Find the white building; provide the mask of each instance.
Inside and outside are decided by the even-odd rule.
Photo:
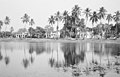
[[[17,38],[26,38],[28,34],[29,33],[16,33],[15,36]]]
[[[60,38],[60,31],[53,31],[52,33],[51,31],[50,38]]]

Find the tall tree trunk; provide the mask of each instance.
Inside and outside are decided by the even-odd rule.
[[[110,22],[111,21],[108,21],[108,26]]]
[[[5,31],[5,38],[6,36],[7,29],[6,31],[7,28],[7,25],[6,24]]]
[[[59,25],[59,21],[57,21],[57,40],[58,38],[58,33]]]
[[[93,26],[94,28],[94,23],[92,23],[92,38],[94,37],[94,33]]]
[[[87,25],[88,18],[86,16],[86,27]]]
[[[118,26],[117,28],[118,23],[117,21],[116,26],[116,35],[118,32]]]

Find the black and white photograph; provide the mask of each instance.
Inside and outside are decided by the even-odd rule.
[[[120,77],[120,0],[0,0],[0,77]]]

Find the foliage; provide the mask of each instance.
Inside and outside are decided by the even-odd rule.
[[[23,23],[28,23],[29,21],[30,16],[29,18],[28,14],[25,13],[23,17],[21,17]]]
[[[48,20],[50,25],[51,23],[51,25],[55,24],[55,19],[53,15],[51,15],[51,16]]]
[[[0,37],[2,38],[6,37],[10,37],[14,35],[10,32],[6,31],[7,32],[0,32]]]
[[[3,21],[0,20],[0,31],[1,33],[1,29],[3,25]]]
[[[110,14],[108,14],[106,18],[107,22],[108,20],[108,25],[111,20],[112,22],[113,16]]]
[[[103,7],[102,6],[99,10],[99,11],[98,15],[100,20],[105,18],[105,17],[107,10]]]
[[[97,13],[96,13],[94,10],[93,15],[91,15],[90,20],[90,22],[91,20],[94,27],[94,23],[98,21],[99,18]]]
[[[32,19],[29,21],[29,25],[33,26],[35,24],[34,19]]]
[[[45,35],[45,30],[44,29],[40,27],[36,27],[36,29],[35,29],[31,27],[28,29],[29,34],[30,32],[30,37],[37,38],[43,38]]]
[[[5,24],[8,25],[10,24],[10,19],[7,15],[4,21]]]
[[[61,16],[59,11],[58,10],[56,14],[55,12],[55,20],[57,23],[57,28],[56,28],[58,31],[59,27],[59,23],[62,19],[62,16]]]
[[[116,10],[115,15],[113,15],[113,18],[116,23],[118,23],[119,20],[120,22],[120,12],[118,11],[117,12]]]
[[[11,34],[14,30],[14,28],[12,26],[10,29]]]

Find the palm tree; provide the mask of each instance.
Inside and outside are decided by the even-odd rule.
[[[29,15],[25,13],[23,17],[21,17],[22,21],[22,22],[27,24],[29,21],[30,16],[27,16]],[[25,27],[26,29],[26,24]]]
[[[62,19],[62,15],[61,17],[59,10],[55,15],[55,20],[57,23],[57,32],[59,28],[59,23]]]
[[[97,13],[94,11],[93,14],[92,16],[91,14],[90,21],[92,21],[92,24],[94,28],[94,23],[97,23],[99,18]]]
[[[79,17],[81,14],[81,8],[77,5],[75,5],[72,10],[72,24],[76,25],[77,23],[78,20],[79,22]]]
[[[98,17],[99,15],[100,22],[101,24],[101,19],[104,19],[107,11],[104,7],[101,7],[99,10]]]
[[[79,6],[77,5],[75,5],[72,10],[72,14],[76,17],[80,17],[78,16],[81,15],[81,10]]]
[[[51,16],[48,20],[49,24],[53,25],[52,26],[52,28],[54,23],[55,25],[55,20],[53,15],[51,15]]]
[[[12,26],[10,29],[11,34],[14,30],[14,28]]]
[[[91,17],[91,11],[90,13],[91,9],[88,8],[87,7],[83,13],[85,14],[86,20],[86,24],[87,26],[87,22],[90,15]]]
[[[0,20],[0,31],[1,33],[1,29],[3,25],[3,21]]]
[[[113,14],[113,18],[116,23],[117,24],[118,24],[120,20],[120,11],[116,11],[115,14],[114,16]],[[117,25],[116,26],[116,33],[118,30],[117,29]]]
[[[115,14],[114,16],[113,14],[113,18],[116,23],[118,23],[120,20],[120,11],[116,11]]]
[[[5,30],[6,32],[7,26],[8,25],[10,24],[10,19],[7,15],[4,21],[4,22],[6,26]]]
[[[65,10],[63,13],[63,23],[64,21],[66,25],[68,18],[68,15],[69,17],[68,11]]]
[[[68,11],[65,10],[63,13],[63,20],[65,28],[65,35],[66,37],[66,33],[69,20],[69,15]]]
[[[107,22],[108,20],[108,26],[111,20],[112,22],[113,16],[110,14],[108,14],[106,18]]]
[[[35,24],[34,19],[31,19],[29,23],[30,26],[31,24],[31,27]]]

